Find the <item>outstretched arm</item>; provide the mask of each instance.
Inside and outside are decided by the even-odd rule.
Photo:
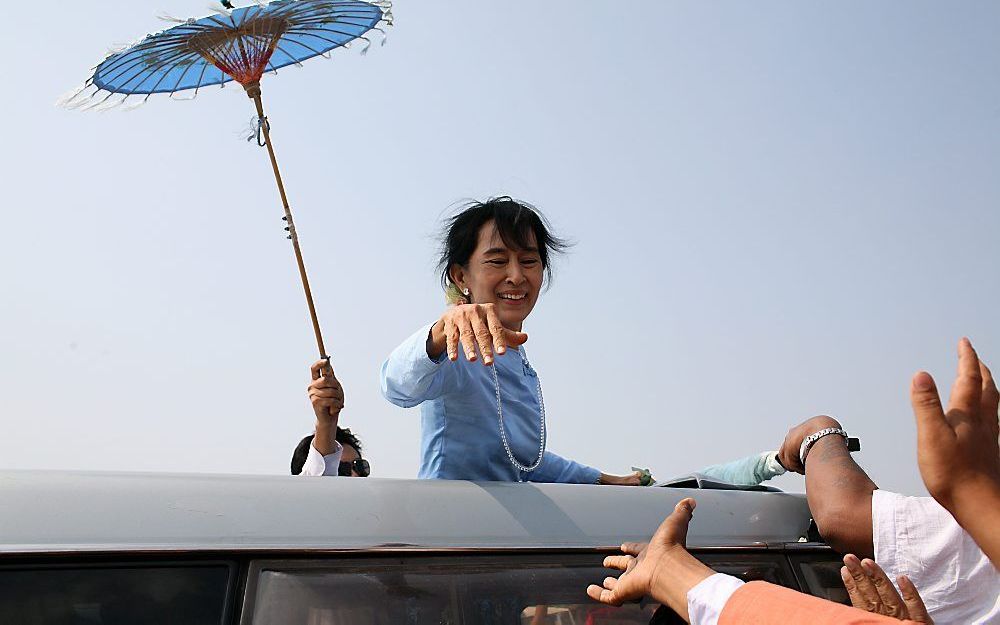
[[[814,519],[821,535],[834,549],[842,553],[854,553],[864,557],[874,557],[872,522],[872,494],[878,487],[852,458],[843,437],[835,434],[825,436],[816,441],[806,455],[806,466],[801,465],[798,455],[802,441],[811,434],[826,428],[841,428],[840,423],[828,416],[817,416],[790,430],[779,453],[779,458],[784,466],[792,471],[805,474],[807,499]]]

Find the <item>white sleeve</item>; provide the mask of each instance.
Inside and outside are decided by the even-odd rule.
[[[692,588],[687,595],[688,611],[691,625],[716,625],[726,604],[734,593],[745,583],[732,576],[719,573],[715,573]]]
[[[932,618],[938,623],[991,623],[1000,621],[1000,575],[980,548],[947,511],[930,497],[910,497],[882,490],[875,490],[872,499],[873,541],[876,561],[894,583],[899,575],[907,575],[917,588]]]
[[[339,464],[341,460],[343,452],[343,447],[339,442],[335,442],[336,447],[333,453],[325,455],[320,454],[313,444],[310,444],[309,451],[301,472],[299,475],[306,476],[338,476]]]

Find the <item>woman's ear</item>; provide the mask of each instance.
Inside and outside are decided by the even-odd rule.
[[[462,266],[456,263],[452,265],[451,269],[449,271],[449,276],[453,284],[457,287],[459,291],[463,291],[467,286],[465,283],[465,272]]]

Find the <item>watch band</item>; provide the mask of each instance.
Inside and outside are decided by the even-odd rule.
[[[801,444],[799,451],[800,462],[804,468],[808,452],[815,442],[828,435],[835,434],[842,436],[846,442],[848,438],[848,433],[844,430],[840,428],[835,428],[831,427],[822,429],[806,437]]]

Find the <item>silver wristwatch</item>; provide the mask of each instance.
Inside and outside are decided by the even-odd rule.
[[[813,444],[821,438],[828,435],[835,434],[842,436],[846,442],[848,438],[848,433],[844,430],[840,428],[835,428],[831,427],[822,429],[806,437],[800,446],[799,453],[800,462],[804,469],[807,454]]]

